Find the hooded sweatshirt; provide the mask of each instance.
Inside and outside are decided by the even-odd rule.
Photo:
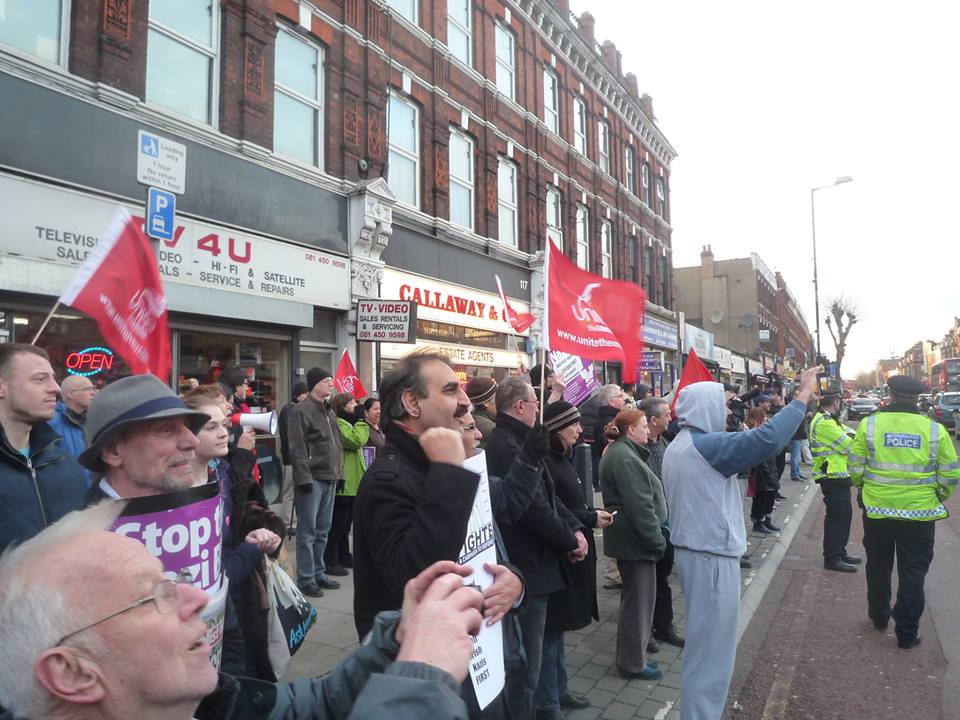
[[[663,462],[663,482],[670,514],[671,542],[678,547],[725,556],[740,557],[746,550],[746,536],[741,492],[737,474],[777,454],[790,439],[803,419],[806,404],[795,400],[759,428],[735,433],[725,433],[726,407],[722,383],[701,382],[683,387],[678,397],[675,410],[681,430],[665,452]]]

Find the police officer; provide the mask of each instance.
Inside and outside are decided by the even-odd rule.
[[[831,570],[852,573],[857,571],[856,565],[861,563],[861,559],[847,554],[846,547],[849,537],[852,516],[851,481],[847,466],[847,458],[852,442],[839,417],[842,401],[840,387],[832,385],[821,393],[818,409],[810,424],[809,437],[813,459],[813,480],[819,483],[826,507],[823,541],[824,568]]]
[[[906,649],[919,645],[918,626],[924,607],[924,579],[933,557],[935,521],[949,515],[942,502],[956,491],[960,473],[956,450],[945,428],[919,412],[916,398],[925,389],[919,381],[905,376],[893,376],[888,382],[892,402],[862,421],[857,431],[848,459],[852,481],[860,490],[860,500],[864,515],[864,543],[867,559],[868,614],[877,630],[885,631],[892,613],[899,647]],[[896,555],[899,584],[896,603],[891,613],[891,573]]]

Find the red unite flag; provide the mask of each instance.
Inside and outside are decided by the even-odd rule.
[[[345,350],[342,355],[334,378],[334,384],[337,391],[343,393],[350,392],[357,401],[367,396],[367,391],[358,376],[348,352]]]
[[[544,273],[546,279],[542,330],[546,348],[598,361],[618,361],[622,363],[623,382],[636,382],[638,361],[642,348],[642,327],[645,310],[645,293],[641,287],[630,282],[608,279],[585,271],[564,256],[548,234]]]
[[[88,256],[59,298],[59,302],[81,311],[95,320],[104,339],[120,356],[135,374],[152,373],[165,382],[170,382],[171,352],[165,294],[153,247],[140,226],[124,208],[114,216],[108,229]]]
[[[677,385],[671,405],[671,413],[673,410],[680,392],[685,386],[699,382],[714,382],[715,378],[709,370],[702,362],[699,358],[695,350],[691,347],[689,350],[686,361],[683,368],[680,379]]]
[[[516,333],[522,333],[530,327],[534,321],[534,316],[529,313],[517,313],[511,306],[504,293],[499,275],[495,275],[495,278],[502,304],[504,309],[503,316]]]

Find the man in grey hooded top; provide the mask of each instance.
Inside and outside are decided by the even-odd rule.
[[[719,720],[722,715],[735,660],[740,588],[739,558],[747,549],[742,499],[737,474],[777,454],[800,425],[816,384],[818,367],[803,371],[795,400],[757,429],[735,433],[724,432],[727,410],[722,383],[701,382],[686,386],[678,394],[675,410],[681,430],[667,449],[663,458],[662,477],[671,519],[671,541],[676,549],[676,562],[687,609],[687,627],[681,695],[681,720]]]

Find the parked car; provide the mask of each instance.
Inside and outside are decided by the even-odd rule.
[[[960,411],[960,392],[946,392],[938,395],[933,399],[929,413],[930,417],[941,423],[946,427],[956,427],[956,418],[955,413]]]
[[[859,397],[853,399],[847,407],[847,420],[855,420],[863,418],[876,410],[878,406],[878,402],[875,398],[867,397]]]

